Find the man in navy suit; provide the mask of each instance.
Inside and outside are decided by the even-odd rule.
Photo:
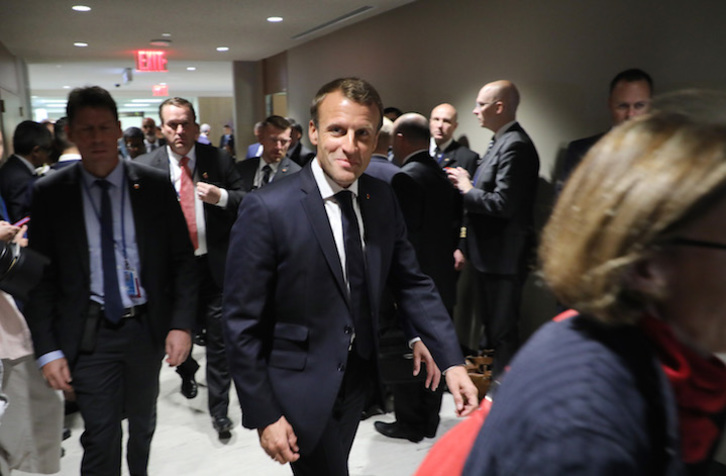
[[[372,156],[369,164],[364,173],[384,181],[390,184],[394,176],[401,171],[399,165],[389,160],[388,153],[392,143],[393,123],[391,120],[384,116],[382,125],[379,131],[378,142]]]
[[[618,73],[611,81],[608,102],[608,108],[611,114],[612,126],[614,127],[625,121],[648,112],[653,90],[653,82],[651,76],[643,70],[633,68]],[[565,181],[589,150],[605,133],[603,132],[598,134],[570,142],[566,151],[557,187],[561,188]]]
[[[520,97],[516,86],[509,81],[501,80],[484,85],[478,94],[474,111],[481,126],[495,132],[489,149],[479,162],[473,178],[463,167],[447,169],[450,179],[462,194],[465,215],[466,237],[463,250],[468,262],[475,269],[476,311],[486,328],[479,342],[479,350],[494,349],[493,373],[497,375],[501,373],[519,347],[519,311],[522,288],[526,277],[528,252],[533,242],[533,210],[538,181],[539,157],[531,139],[515,119]]]
[[[264,186],[273,181],[299,171],[301,167],[286,156],[291,140],[291,126],[287,119],[276,115],[272,115],[262,122],[262,128],[259,135],[262,146],[262,155],[238,162],[236,166],[241,178],[241,187],[243,191],[248,192],[254,189]]]
[[[35,170],[48,161],[51,149],[52,137],[48,128],[44,125],[34,121],[27,120],[20,123],[14,131],[13,140],[14,155],[10,156],[0,169],[0,189],[6,202],[8,213],[7,221],[14,223],[29,215],[30,209],[31,188],[38,176]]]
[[[190,102],[182,98],[170,98],[160,104],[159,111],[162,132],[166,140],[166,145],[149,154],[138,157],[136,161],[162,170],[172,182],[178,194],[180,204],[187,222],[188,234],[194,244],[199,284],[199,295],[198,322],[206,327],[206,340],[208,404],[213,426],[221,437],[227,437],[233,425],[228,417],[229,391],[231,383],[224,347],[221,324],[221,307],[224,272],[230,231],[243,194],[241,180],[235,168],[233,159],[222,149],[195,142],[199,128],[193,106]],[[190,356],[187,361],[176,370],[183,377],[182,392],[187,398],[193,398],[197,393],[194,375],[199,365]],[[190,192],[189,207],[185,206],[185,192]],[[185,181],[190,185],[185,189]]]
[[[289,178],[248,194],[242,203],[231,237],[224,296],[225,335],[231,370],[240,399],[245,427],[257,429],[265,452],[281,464],[291,462],[295,475],[348,474],[347,460],[365,401],[377,374],[378,314],[385,284],[390,283],[402,314],[430,350],[425,352],[427,368],[434,368],[431,353],[443,370],[459,414],[466,414],[477,406],[476,390],[466,373],[454,328],[431,279],[421,273],[412,247],[406,237],[406,226],[391,187],[383,182],[363,174],[376,143],[383,107],[377,92],[369,83],[355,78],[333,80],[320,89],[313,102],[308,136],[317,148],[316,160]]]
[[[121,475],[122,435],[121,420],[128,420],[127,460],[130,474],[146,476],[150,447],[156,421],[156,401],[159,390],[159,371],[165,351],[168,364],[174,367],[184,361],[190,349],[197,286],[191,245],[173,189],[162,173],[140,164],[118,159],[117,142],[121,135],[115,102],[103,88],[93,87],[73,90],[68,101],[68,137],[79,149],[83,159],[36,182],[29,233],[30,247],[51,259],[39,285],[32,291],[25,310],[38,363],[50,387],[74,394],[86,427],[81,439],[84,451],[80,474]]]

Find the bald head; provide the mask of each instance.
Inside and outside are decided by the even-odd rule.
[[[451,139],[458,125],[458,115],[456,109],[450,104],[444,103],[435,107],[431,112],[429,120],[429,127],[431,135],[438,146],[446,143]]]
[[[520,99],[519,93],[516,87],[511,81],[505,80],[499,80],[487,84],[481,88],[476,100],[476,106],[473,111],[479,120],[481,126],[489,129],[496,133],[502,126],[516,119],[516,112]]]
[[[379,131],[378,142],[373,154],[382,155],[387,155],[392,143],[393,131],[393,122],[389,118],[384,116],[383,119],[381,128]]]
[[[412,153],[423,149],[428,150],[430,139],[429,123],[423,115],[416,113],[406,113],[398,118],[393,125],[393,144],[392,144],[394,159],[399,165],[403,165],[403,160]]]

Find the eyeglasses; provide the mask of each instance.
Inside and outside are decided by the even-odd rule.
[[[698,240],[680,237],[676,237],[663,242],[664,246],[665,245],[690,246],[724,250],[726,250],[726,244],[722,243],[715,242],[702,240]]]

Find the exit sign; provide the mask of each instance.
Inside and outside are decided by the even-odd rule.
[[[167,72],[167,60],[165,51],[143,50],[136,51],[136,70],[140,72]]]
[[[160,85],[156,85],[152,86],[152,96],[168,96],[168,85],[164,84],[158,84]]]

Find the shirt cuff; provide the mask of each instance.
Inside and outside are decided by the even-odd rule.
[[[36,361],[39,369],[48,363],[58,359],[65,358],[64,354],[61,350],[57,350],[45,354],[39,357]]]
[[[219,200],[215,205],[221,208],[226,208],[228,201],[228,193],[226,189],[224,189],[220,188],[220,192],[221,196]]]
[[[420,337],[416,337],[414,338],[413,338],[408,341],[408,345],[410,349],[413,349],[415,343],[422,340]]]

